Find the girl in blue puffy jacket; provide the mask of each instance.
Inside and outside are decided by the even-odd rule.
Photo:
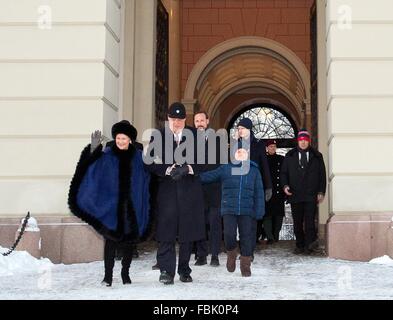
[[[236,237],[238,228],[240,243],[240,267],[242,276],[251,276],[251,260],[253,248],[253,241],[255,241],[253,234],[253,225],[255,221],[263,218],[265,211],[264,191],[261,174],[257,164],[249,159],[249,154],[247,150],[241,148],[236,151],[235,158],[238,163],[231,163],[223,165],[212,171],[205,172],[200,175],[202,183],[206,183],[221,182],[222,193],[221,202],[221,214],[223,218],[224,232],[224,240],[227,253],[227,271],[234,272],[236,268],[237,248],[237,244]]]

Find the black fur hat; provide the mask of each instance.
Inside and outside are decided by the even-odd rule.
[[[113,125],[112,130],[112,135],[113,139],[116,139],[117,134],[124,134],[128,136],[132,141],[135,141],[137,137],[137,131],[135,127],[131,125],[129,121],[125,120],[123,120]]]

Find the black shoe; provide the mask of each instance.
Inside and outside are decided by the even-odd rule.
[[[158,263],[156,263],[156,264],[152,266],[152,270],[159,270],[160,269]]]
[[[293,252],[295,254],[302,254],[304,252],[304,248],[302,248],[296,247]]]
[[[212,266],[216,266],[214,267],[221,265],[219,264],[219,260],[218,256],[212,256],[211,259],[210,265]]]
[[[192,277],[188,274],[181,274],[180,277],[180,281],[183,282],[191,282],[193,281]]]
[[[195,263],[196,266],[200,266],[208,264],[207,263],[207,258],[205,257],[198,257]]]
[[[135,250],[134,252],[133,250],[132,258],[139,258],[139,254],[137,250]]]
[[[103,280],[102,279],[101,285],[108,287],[111,287],[112,285],[112,276],[110,276],[106,275]]]
[[[160,282],[166,285],[173,284],[174,284],[174,277],[169,274],[169,273],[165,271],[161,271],[161,273],[159,279]]]
[[[121,275],[122,281],[124,285],[129,284],[131,284],[132,283],[130,278],[129,276],[129,272],[127,271],[122,270]]]

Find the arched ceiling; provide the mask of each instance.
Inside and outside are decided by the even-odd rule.
[[[217,107],[218,97],[230,88],[232,92],[236,83],[242,82],[242,87],[238,89],[244,91],[246,79],[259,79],[259,84],[262,88],[265,81],[270,89],[277,88],[277,92],[284,93],[300,112],[303,103],[306,98],[304,86],[302,81],[294,69],[280,57],[260,52],[244,52],[230,55],[223,57],[218,61],[214,61],[205,70],[197,82],[195,94],[199,102],[200,106],[213,112],[215,107]],[[255,81],[252,82],[249,86],[255,86]]]

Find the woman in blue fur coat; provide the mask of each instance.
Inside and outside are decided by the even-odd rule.
[[[112,286],[113,272],[116,250],[123,250],[121,277],[124,284],[130,284],[129,270],[132,259],[132,249],[134,244],[146,231],[149,218],[149,183],[150,177],[143,164],[141,151],[136,149],[131,143],[133,132],[129,123],[124,120],[112,126],[112,134],[115,144],[103,150],[101,143],[101,134],[98,130],[92,134],[92,142],[83,150],[71,183],[68,202],[71,212],[89,224],[105,238],[104,257],[105,274],[102,284],[108,286]]]

